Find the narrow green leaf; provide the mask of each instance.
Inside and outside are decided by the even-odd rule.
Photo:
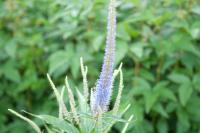
[[[125,133],[127,129],[129,124],[131,121],[133,117],[133,115],[131,115],[128,120],[128,123],[126,123],[122,131],[122,133]]]
[[[24,112],[34,117],[38,118],[42,120],[46,123],[52,125],[54,127],[67,132],[68,133],[68,132],[73,133],[79,133],[78,129],[73,125],[69,123],[69,122],[62,119],[60,119],[56,117],[48,115],[36,115],[23,110],[23,112]]]
[[[11,109],[8,109],[8,111],[9,111],[15,115],[22,119],[31,125],[34,130],[38,133],[42,133],[39,127],[31,120],[23,116],[15,111]]]
[[[52,126],[62,130],[68,133],[68,132],[71,133],[79,133],[78,129],[71,124],[64,120],[62,120],[58,118],[48,115],[37,115],[37,119],[38,118],[44,121],[49,124],[53,125]]]

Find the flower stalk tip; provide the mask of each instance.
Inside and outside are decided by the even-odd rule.
[[[82,56],[80,59],[81,71],[83,79],[83,87],[84,95],[86,102],[88,101],[89,93],[88,88],[87,75],[88,70],[87,66],[84,67]]]
[[[76,107],[75,103],[74,96],[71,89],[69,85],[67,76],[66,75],[65,82],[66,88],[68,93],[70,106],[71,108],[72,114],[74,119],[77,125],[78,123],[79,125],[79,120],[76,109],[75,105]]]
[[[91,102],[92,106],[91,104],[93,114],[96,115],[100,113],[98,110],[100,109],[102,113],[106,111],[107,111],[108,106],[110,99],[112,91],[113,77],[113,70],[115,54],[115,47],[116,29],[116,17],[115,0],[110,0],[109,6],[108,9],[108,17],[107,30],[106,45],[104,59],[103,63],[102,68],[99,79],[97,81],[95,89],[92,95]]]

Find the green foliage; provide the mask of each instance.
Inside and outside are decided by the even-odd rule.
[[[129,125],[128,132],[141,133],[155,132],[164,133],[170,132],[185,133],[195,133],[200,131],[200,115],[199,111],[200,103],[200,37],[200,4],[198,0],[146,0],[142,1],[138,0],[118,0],[118,18],[116,66],[123,60],[124,78],[124,90],[122,98],[122,107],[125,107],[127,101],[131,102],[132,105],[125,116],[126,120],[133,113],[135,118],[135,123]],[[80,56],[83,56],[88,66],[88,80],[90,81],[89,88],[93,87],[101,66],[105,41],[106,14],[107,0],[69,0],[65,1],[57,0],[0,0],[0,80],[0,128],[2,132],[32,132],[24,123],[12,118],[7,110],[8,108],[23,109],[36,114],[44,112],[50,114],[56,114],[56,103],[52,98],[51,91],[47,82],[45,79],[47,71],[53,75],[56,83],[61,83],[63,78],[66,73],[73,79],[69,82],[79,88],[83,85],[79,82],[81,79],[78,62]],[[121,124],[119,123],[111,130],[114,132],[121,129]],[[70,105],[68,99],[64,100]],[[37,119],[36,123],[41,124]]]

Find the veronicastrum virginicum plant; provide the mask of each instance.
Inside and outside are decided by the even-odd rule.
[[[59,108],[59,114],[58,118],[53,116],[47,115],[36,115],[29,113],[25,111],[24,112],[42,120],[44,123],[47,132],[51,133],[55,132],[64,133],[64,132],[75,133],[81,132],[82,133],[97,133],[108,132],[111,128],[116,122],[124,122],[125,124],[124,128],[123,128],[122,132],[126,131],[129,123],[133,117],[132,115],[127,121],[120,118],[123,117],[122,116],[130,106],[129,104],[125,109],[120,112],[119,109],[121,95],[123,88],[123,76],[121,68],[122,64],[120,65],[118,69],[113,72],[114,61],[115,53],[115,47],[116,25],[116,15],[115,0],[110,0],[108,12],[108,16],[107,33],[105,53],[102,68],[99,79],[98,79],[95,88],[91,89],[90,96],[90,105],[89,102],[89,91],[87,81],[87,74],[88,70],[85,65],[84,67],[82,57],[80,60],[82,76],[83,76],[83,95],[77,88],[78,99],[79,103],[77,107],[74,98],[74,96],[68,82],[68,77],[65,78],[65,84],[60,93],[55,86],[51,79],[47,73],[47,77],[50,83],[56,97]],[[112,93],[113,83],[117,75],[120,77],[117,97],[112,110],[108,111],[108,107],[110,99]],[[9,109],[9,111],[24,120],[30,124],[37,133],[42,133],[41,129],[31,120],[25,117],[13,110]],[[70,112],[66,107],[64,103],[64,97],[65,87],[68,94],[70,106]]]

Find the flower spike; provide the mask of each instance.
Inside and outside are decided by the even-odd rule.
[[[102,70],[99,78],[97,81],[95,89],[92,95],[91,104],[93,115],[96,115],[100,113],[98,110],[98,108],[100,108],[102,113],[106,111],[107,111],[107,107],[109,103],[110,97],[112,92],[113,76],[113,71],[115,52],[115,45],[116,27],[116,17],[115,0],[110,0],[110,2],[108,12],[108,17],[107,32],[106,45],[104,59],[102,67]]]

